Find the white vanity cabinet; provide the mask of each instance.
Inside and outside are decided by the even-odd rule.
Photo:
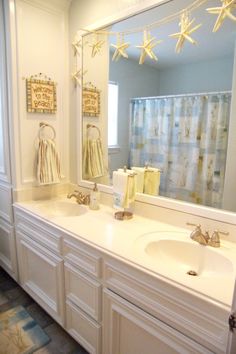
[[[103,354],[142,354],[144,353],[153,354],[214,354],[213,353],[169,326],[155,318],[109,290],[104,290],[104,338]]]
[[[228,334],[228,327],[227,320],[228,312],[218,307],[212,302],[199,298],[190,293],[186,293],[181,287],[176,287],[169,283],[137,269],[130,265],[115,259],[108,259],[104,265],[104,283],[106,287],[103,298],[104,302],[103,307],[104,311],[103,326],[103,354],[144,354],[148,349],[148,354],[167,354],[178,353],[182,354],[215,353],[221,354],[226,353]]]
[[[41,222],[34,220],[32,220],[21,212],[16,212],[16,231],[17,251],[19,271],[19,280],[22,287],[49,313],[59,324],[64,325],[64,282],[63,259],[60,253],[61,236],[54,233],[50,232],[49,228],[45,228]]]
[[[228,326],[229,308],[217,304],[213,299],[209,300],[203,296],[199,296],[194,292],[171,282],[128,261],[98,248],[54,223],[48,222],[16,206],[15,214],[17,249],[20,283],[25,290],[55,319],[63,326],[72,337],[76,340],[91,354],[226,354],[229,330]]]
[[[66,330],[80,343],[81,343],[88,352],[94,354],[102,354],[101,343],[101,338],[102,302],[102,286],[101,282],[102,270],[102,259],[100,254],[91,248],[76,240],[73,241],[65,239],[63,250],[65,262],[65,284],[66,306]]]

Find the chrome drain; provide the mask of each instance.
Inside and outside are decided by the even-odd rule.
[[[188,275],[192,276],[196,276],[199,274],[197,272],[193,270],[189,270],[187,273]]]

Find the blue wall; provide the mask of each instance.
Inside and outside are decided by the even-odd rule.
[[[177,66],[160,71],[159,72],[159,95],[166,95],[190,93],[195,93],[217,91],[224,91],[232,89],[233,58],[233,56],[229,57],[223,57],[216,60],[206,61]]]

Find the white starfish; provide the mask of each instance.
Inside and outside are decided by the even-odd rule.
[[[176,46],[176,52],[179,53],[183,47],[185,40],[187,40],[191,43],[193,44],[197,44],[197,43],[190,35],[194,32],[199,28],[201,27],[201,23],[196,26],[192,28],[191,27],[195,20],[196,19],[192,19],[190,22],[188,15],[185,13],[181,15],[180,23],[179,24],[180,28],[180,32],[175,33],[168,36],[175,38],[179,38],[178,39]]]
[[[112,60],[113,61],[117,61],[119,60],[121,56],[125,58],[128,58],[128,54],[124,51],[130,46],[130,43],[128,42],[124,42],[124,38],[120,39],[120,35],[118,35],[117,39],[117,43],[116,45],[112,44],[110,45],[116,49],[113,55]]]
[[[80,49],[82,48],[81,41],[82,40],[77,41],[79,40],[74,40],[76,41],[72,42],[72,46],[74,50],[74,55],[78,54],[79,56],[80,54]]]
[[[216,32],[221,26],[226,17],[230,18],[231,20],[236,21],[236,17],[233,15],[231,11],[236,8],[236,1],[234,0],[221,0],[223,6],[219,7],[208,8],[205,10],[212,14],[218,14],[218,16],[213,29],[213,32]]]
[[[139,64],[143,64],[147,56],[148,56],[152,59],[157,61],[158,59],[155,54],[154,55],[153,49],[156,45],[162,42],[161,40],[154,42],[155,38],[156,37],[151,37],[150,33],[148,33],[145,29],[144,32],[143,37],[143,41],[142,45],[136,46],[136,47],[141,49],[140,59],[139,60]]]
[[[95,54],[99,54],[101,50],[102,46],[105,42],[102,40],[97,40],[99,39],[95,40],[92,44],[88,45],[92,48],[92,51],[91,56],[94,57],[97,55]]]
[[[84,70],[84,71],[81,69],[78,70],[73,73],[72,73],[71,77],[72,75],[72,79],[74,79],[75,83],[80,85],[81,84],[81,80],[83,77],[87,72],[87,70]]]

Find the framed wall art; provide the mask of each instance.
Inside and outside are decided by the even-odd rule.
[[[83,115],[85,116],[98,117],[100,114],[100,91],[95,87],[85,87],[83,88],[82,101],[82,105]]]
[[[44,80],[30,77],[32,78],[26,79],[26,92],[27,108],[27,112],[34,113],[34,112],[41,113],[48,113],[55,114],[57,109],[56,88],[56,83],[50,80]]]

